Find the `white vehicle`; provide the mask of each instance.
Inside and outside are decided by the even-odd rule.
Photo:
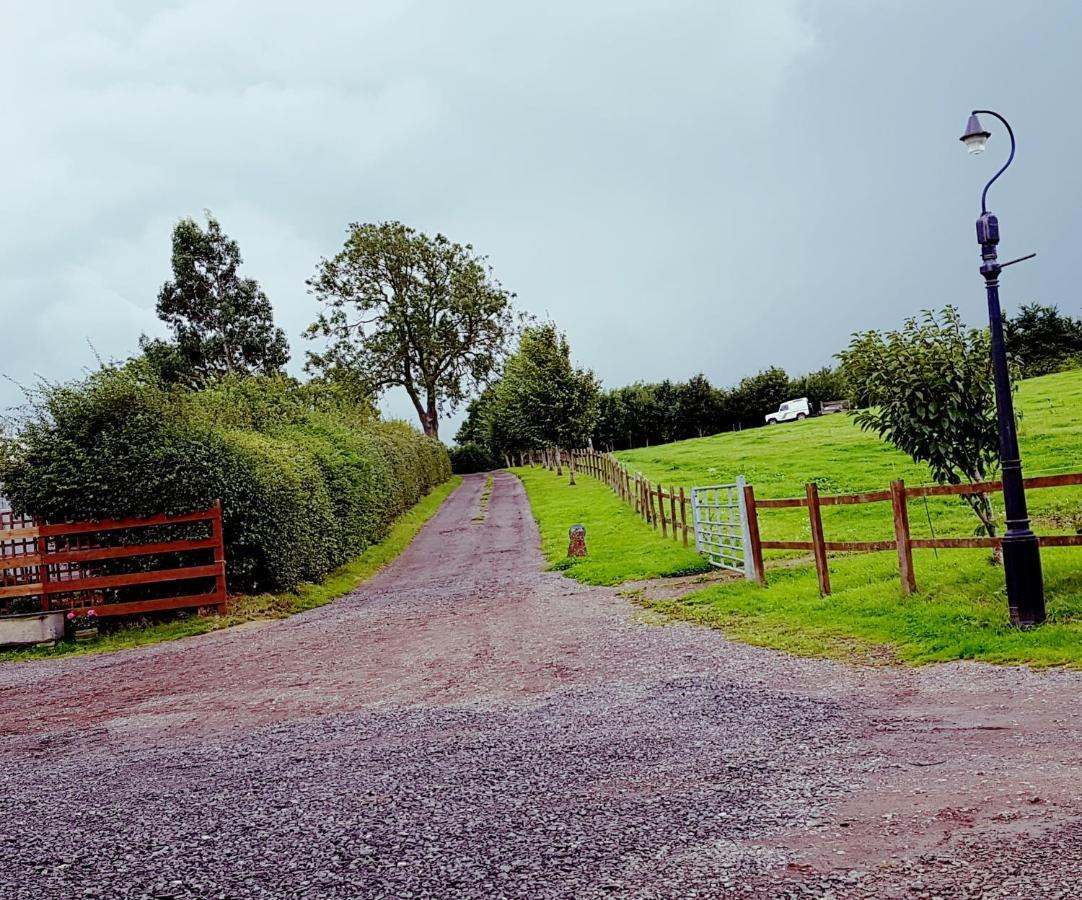
[[[784,422],[805,419],[812,414],[809,400],[805,397],[785,402],[780,405],[777,411],[766,414],[765,418],[766,424],[772,425]]]

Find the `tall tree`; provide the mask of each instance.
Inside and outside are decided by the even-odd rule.
[[[183,219],[175,226],[172,239],[172,280],[165,283],[158,296],[157,314],[173,331],[174,343],[144,338],[140,341],[147,358],[169,380],[199,380],[227,374],[275,374],[289,361],[288,343],[282,330],[274,326],[271,304],[256,280],[241,277],[238,272],[242,259],[237,242],[222,232],[219,222],[209,213],[206,230],[191,218]]]
[[[975,483],[990,480],[998,469],[998,428],[990,361],[990,342],[987,330],[967,329],[954,306],[937,313],[926,310],[921,318],[907,319],[901,330],[882,334],[874,330],[854,335],[848,348],[839,354],[844,374],[856,395],[865,399],[869,407],[852,413],[860,428],[872,431],[919,462],[927,463],[935,480],[940,483]],[[995,522],[989,496],[983,493],[963,496],[981,521],[981,528],[991,536],[995,535]]]
[[[487,414],[490,432],[500,452],[514,453],[526,449],[555,447],[567,449],[586,446],[597,421],[599,408],[599,387],[592,371],[575,368],[571,361],[568,341],[551,322],[524,329],[516,352],[507,360],[501,379],[494,385],[492,401]]]
[[[308,337],[330,339],[324,353],[309,352],[309,367],[318,370],[337,366],[356,371],[375,393],[397,385],[406,389],[426,434],[438,437],[440,413],[453,411],[481,383],[490,378],[504,357],[515,326],[512,297],[493,276],[485,257],[476,255],[471,245],[459,245],[438,234],[433,238],[395,221],[377,224],[352,224],[344,247],[333,259],[323,259],[309,284],[311,292],[323,305],[323,312],[308,330]]]

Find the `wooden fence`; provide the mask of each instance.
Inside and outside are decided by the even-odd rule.
[[[605,483],[614,493],[635,510],[642,520],[660,532],[663,537],[682,542],[685,547],[694,541],[693,527],[689,523],[690,492],[683,487],[668,486],[652,483],[640,473],[634,473],[612,455],[589,450],[560,451],[558,457],[555,451],[538,451],[527,454],[525,460],[532,464],[538,463],[551,468],[558,463],[570,467],[577,473],[585,473]]]
[[[1002,491],[1001,480],[969,484],[907,487],[902,480],[896,480],[885,490],[837,495],[820,495],[816,483],[807,483],[804,497],[769,499],[756,498],[753,484],[743,488],[748,518],[748,558],[753,561],[758,580],[766,585],[763,550],[794,550],[810,552],[814,558],[821,594],[831,593],[828,556],[832,552],[866,552],[896,550],[903,591],[908,594],[917,590],[912,549],[953,549],[994,548],[1002,545],[1002,537],[913,538],[910,530],[907,501],[911,498],[938,496],[959,496]],[[612,455],[585,450],[562,454],[561,461],[604,482],[649,524],[675,539],[682,537],[685,546],[689,544],[687,507],[690,502],[690,490],[653,484],[639,473],[634,473]],[[891,502],[895,537],[889,540],[849,541],[829,541],[823,529],[821,507]],[[759,510],[799,507],[808,508],[811,541],[779,541],[763,539]],[[1025,478],[1026,490],[1082,485],[1082,472]],[[1082,535],[1047,535],[1038,537],[1041,547],[1082,547]],[[552,465],[553,459],[550,453],[542,462]]]
[[[183,515],[165,515],[94,522],[48,524],[0,511],[0,603],[8,612],[65,609],[80,615],[93,608],[98,616],[128,615],[195,607],[214,607],[223,612],[226,601],[225,562],[220,503],[209,509]],[[12,610],[14,600],[20,608]]]
[[[752,552],[761,567],[762,550],[809,550],[815,559],[820,591],[824,596],[831,593],[827,556],[828,552],[860,552],[893,550],[897,552],[903,591],[908,594],[916,590],[912,549],[952,549],[993,548],[1002,545],[1002,537],[981,537],[913,539],[910,531],[907,500],[916,497],[969,495],[1002,491],[1002,481],[993,481],[970,484],[906,487],[903,481],[897,479],[888,489],[854,494],[820,496],[816,483],[807,484],[805,497],[774,499],[755,499],[752,486],[747,487],[748,518],[756,522]],[[895,536],[894,540],[860,541],[829,541],[825,537],[821,515],[821,506],[885,502],[891,502]],[[760,539],[759,509],[806,507],[809,513],[811,541],[772,541]],[[1082,484],[1082,472],[1024,478],[1025,489],[1031,490]],[[1082,535],[1052,535],[1038,537],[1041,547],[1082,546]]]

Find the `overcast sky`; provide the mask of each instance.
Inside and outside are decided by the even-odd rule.
[[[394,219],[476,245],[523,308],[566,329],[577,361],[594,369],[607,386],[704,373],[721,386],[775,363],[795,374],[828,363],[853,329],[893,326],[920,308],[956,303],[973,324],[985,316],[973,225],[981,187],[1007,154],[1007,138],[992,121],[988,153],[971,159],[957,139],[973,106],[997,108],[1012,121],[1020,141],[1017,162],[991,193],[1008,257],[1037,249],[1039,257],[1004,275],[1004,303],[1049,302],[1080,315],[1075,276],[1082,202],[1077,159],[1082,136],[1075,95],[1082,80],[1082,5],[1075,0],[1022,3],[999,0],[607,0],[370,2],[117,2],[38,2],[7,5],[0,40],[0,371],[20,383],[76,377],[95,357],[127,357],[142,333],[163,334],[153,311],[158,288],[169,275],[170,230],[177,219],[211,210],[243,249],[246,274],[262,282],[289,337],[297,371],[306,345],[299,335],[317,311],[303,284],[321,257],[340,249],[348,222]],[[389,396],[383,409],[414,418],[406,398]],[[20,400],[14,385],[2,383],[0,407]]]

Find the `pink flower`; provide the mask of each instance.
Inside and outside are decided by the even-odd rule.
[[[73,611],[69,611],[69,612],[66,617],[67,620],[72,620],[75,618],[75,614]]]
[[[94,609],[89,609],[87,612],[87,616],[90,617],[96,617],[96,613]]]

